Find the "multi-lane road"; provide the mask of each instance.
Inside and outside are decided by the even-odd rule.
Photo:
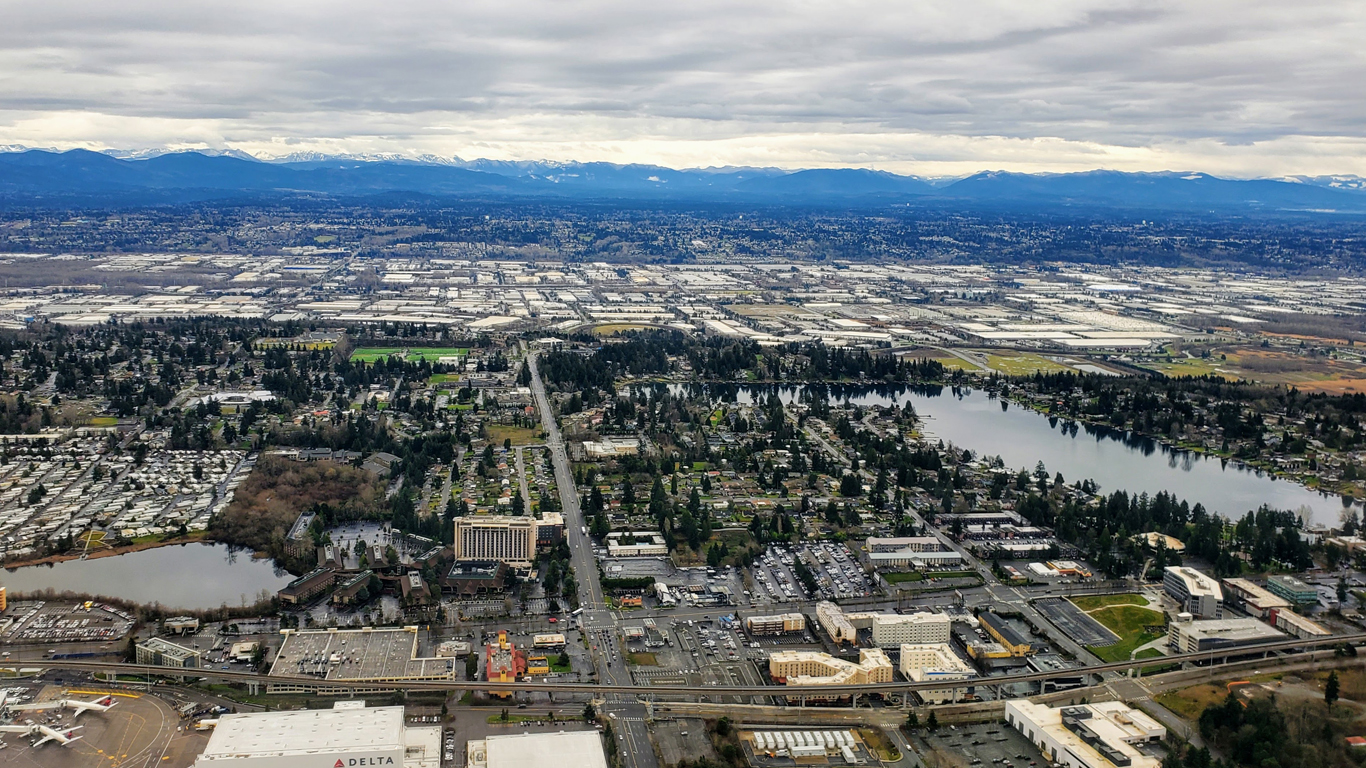
[[[578,586],[582,613],[580,617],[581,630],[588,639],[599,681],[617,690],[634,688],[625,656],[626,650],[618,636],[615,622],[604,597],[596,561],[577,493],[576,485],[554,411],[551,407],[534,353],[528,356],[533,394],[540,413],[547,449],[550,453],[559,492],[574,574]],[[645,706],[634,696],[608,695],[601,705],[601,711],[611,724],[626,768],[659,768],[648,731]]]

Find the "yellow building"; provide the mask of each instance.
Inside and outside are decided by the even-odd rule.
[[[812,687],[892,682],[894,668],[890,660],[882,650],[877,648],[860,649],[859,663],[840,659],[823,652],[786,650],[774,652],[770,657],[770,676],[776,680],[783,680],[788,687]]]

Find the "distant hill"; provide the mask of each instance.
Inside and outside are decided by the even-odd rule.
[[[1107,170],[1065,174],[979,173],[950,183],[863,169],[814,169],[791,172],[770,168],[715,168],[675,170],[658,166],[599,163],[515,162],[429,158],[418,159],[333,157],[309,154],[268,163],[230,152],[129,152],[126,158],[86,150],[0,152],[0,195],[12,202],[40,198],[53,202],[87,199],[128,204],[252,196],[307,194],[342,197],[406,194],[442,197],[642,201],[732,202],[748,204],[874,206],[903,202],[950,207],[1060,207],[1195,212],[1221,211],[1366,212],[1366,181],[1350,176],[1249,180],[1224,179],[1200,173],[1127,173]]]

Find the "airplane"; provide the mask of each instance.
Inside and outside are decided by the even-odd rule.
[[[107,696],[93,701],[85,701],[74,699],[63,699],[10,706],[10,711],[40,711],[57,708],[66,708],[74,711],[73,720],[86,711],[105,712],[112,708],[116,703],[114,696]]]
[[[0,725],[0,733],[17,733],[29,737],[42,736],[32,746],[36,748],[50,741],[54,741],[63,746],[67,746],[83,737],[81,736],[73,736],[75,730],[79,729],[83,726],[77,726],[59,731],[44,725]]]

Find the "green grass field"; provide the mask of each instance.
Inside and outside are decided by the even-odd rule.
[[[98,428],[104,428],[117,426],[117,418],[112,416],[97,416],[91,418],[88,426]]]
[[[1149,632],[1144,629],[1148,626],[1160,626],[1163,622],[1163,614],[1157,611],[1133,605],[1120,604],[1100,609],[1089,614],[1121,638],[1120,642],[1110,646],[1088,648],[1091,652],[1104,661],[1123,661],[1128,660],[1133,650],[1161,637],[1160,633]]]
[[[894,584],[908,582],[915,582],[922,581],[924,577],[920,572],[899,572],[897,573],[884,573],[883,576],[889,583]]]
[[[468,355],[469,349],[464,348],[414,347],[408,348],[398,347],[362,347],[354,350],[350,358],[354,362],[361,362],[372,363],[382,358],[402,355],[406,352],[405,360],[412,362],[422,360],[435,363],[440,357],[463,356]]]
[[[1145,606],[1149,603],[1146,598],[1136,594],[1116,594],[1110,595],[1077,596],[1070,598],[1071,602],[1084,611],[1090,611],[1116,605],[1132,605]]]

